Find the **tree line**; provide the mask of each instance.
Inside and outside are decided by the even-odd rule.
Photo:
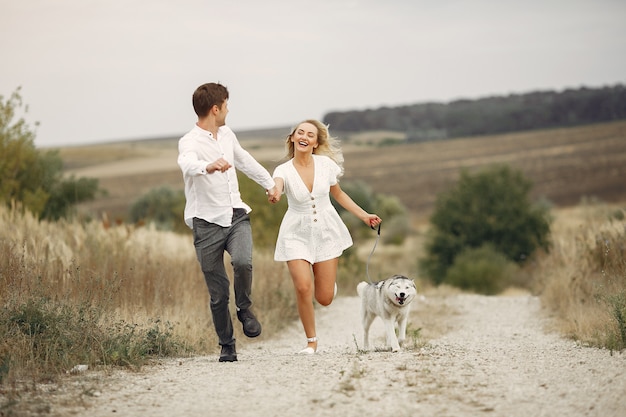
[[[394,107],[384,107],[359,111],[331,112],[324,116],[324,122],[332,127],[334,131],[355,132],[374,130],[384,130],[405,132],[407,141],[415,142],[529,130],[562,127],[566,127],[626,119],[626,87],[620,84],[599,88],[588,88],[568,89],[561,92],[553,91],[539,91],[522,94],[513,94],[506,96],[494,96],[473,100],[463,99],[446,103],[432,102]]]

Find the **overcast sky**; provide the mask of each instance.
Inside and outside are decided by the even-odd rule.
[[[32,125],[38,120],[36,145],[43,147],[184,134],[197,121],[190,102],[193,90],[202,83],[219,80],[230,89],[228,124],[235,130],[292,125],[305,118],[321,118],[329,111],[353,110],[527,92],[539,90],[605,86],[626,83],[626,0],[486,0],[468,1],[446,0],[236,0],[0,0],[0,94],[6,99],[20,85],[23,102],[30,107],[25,119]]]

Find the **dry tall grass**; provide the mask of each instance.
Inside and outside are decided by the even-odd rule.
[[[172,334],[185,345],[184,352],[199,354],[217,351],[217,342],[211,319],[208,293],[195,255],[191,236],[159,231],[146,227],[119,226],[108,228],[97,222],[85,224],[63,221],[56,223],[40,222],[29,214],[2,206],[0,210],[0,304],[5,312],[14,309],[8,324],[19,326],[26,320],[19,314],[29,314],[27,330],[17,331],[24,346],[18,349],[16,339],[0,341],[0,382],[3,376],[18,376],[23,369],[29,374],[37,373],[37,367],[47,368],[50,373],[73,364],[34,363],[32,333],[46,324],[45,312],[54,310],[55,314],[71,309],[75,311],[72,325],[80,326],[86,311],[95,311],[97,321],[105,330],[126,325],[131,333],[136,328],[153,328],[157,322],[170,327]],[[264,324],[264,332],[269,335],[297,314],[290,281],[286,269],[274,261],[269,254],[255,253],[255,281],[253,292],[257,312]],[[236,328],[238,341],[245,339],[240,329]],[[99,363],[98,357],[86,356],[87,361]],[[45,354],[37,360],[48,361],[51,355]],[[10,332],[7,326],[1,326],[0,332]],[[32,321],[37,321],[38,329],[33,331]],[[66,341],[76,345],[79,341]]]
[[[561,210],[555,220],[552,231],[553,247],[549,254],[539,257],[533,278],[545,306],[553,311],[557,316],[561,331],[574,339],[582,341],[591,345],[620,350],[626,348],[626,223],[625,218],[626,210],[618,206],[611,206],[600,204],[583,204],[574,208]]]
[[[183,235],[155,230],[149,227],[120,226],[108,228],[100,223],[59,222],[55,223],[41,222],[17,209],[1,206],[0,211],[0,308],[0,382],[28,376],[38,378],[66,370],[79,358],[93,365],[103,364],[102,357],[91,351],[102,349],[104,334],[122,328],[132,333],[137,329],[148,329],[147,337],[158,341],[172,333],[185,347],[180,350],[170,350],[164,354],[203,354],[216,352],[218,347],[208,305],[209,297],[196,259],[190,234]],[[553,230],[554,247],[550,253],[540,256],[529,273],[533,277],[545,305],[560,317],[563,331],[573,338],[613,349],[623,349],[626,342],[626,225],[624,209],[597,205],[587,205],[557,212]],[[262,338],[270,337],[282,327],[298,319],[292,285],[285,264],[273,262],[272,252],[254,250],[255,277],[253,295],[256,312],[265,326]],[[403,247],[381,245],[373,256],[370,271],[373,280],[384,279],[388,273],[403,273],[413,277],[423,229],[419,228]],[[372,248],[370,241],[348,251],[342,256],[338,280],[341,295],[353,295],[356,282],[365,279],[365,261]],[[51,324],[44,314],[51,311],[57,314],[49,317],[62,319],[55,344],[38,352],[34,333]],[[121,354],[116,349],[134,349],[128,344],[114,345],[108,348],[108,363],[125,363],[130,354],[115,362]],[[72,345],[82,347],[86,352],[67,358],[63,350]],[[234,329],[239,343],[247,343],[239,327]],[[10,326],[19,327],[27,320],[31,326],[12,331]],[[88,327],[102,325],[102,332],[92,332]],[[59,363],[52,363],[54,354],[60,355]],[[80,331],[70,335],[72,327]],[[127,335],[121,332],[122,343]]]

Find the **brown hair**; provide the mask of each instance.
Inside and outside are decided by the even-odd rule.
[[[340,177],[343,173],[343,166],[344,158],[337,138],[331,136],[329,131],[328,126],[317,120],[313,119],[307,119],[297,124],[286,138],[287,156],[290,159],[294,157],[295,150],[294,145],[291,139],[300,125],[304,123],[309,123],[315,126],[318,132],[317,137],[318,146],[313,150],[313,154],[329,156],[341,169]]]
[[[198,87],[194,92],[192,98],[192,102],[194,110],[197,116],[201,118],[206,116],[214,105],[221,107],[225,100],[229,99],[229,94],[228,90],[225,86],[218,83],[207,83]]]

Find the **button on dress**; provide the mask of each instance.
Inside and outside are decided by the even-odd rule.
[[[284,189],[288,202],[288,208],[281,223],[277,240],[274,259],[280,261],[303,259],[312,264],[339,257],[344,250],[352,246],[353,242],[349,232],[330,200],[330,187],[338,182],[337,178],[341,171],[340,167],[330,158],[326,156],[313,154],[314,178],[313,188],[310,192],[293,164],[293,159],[277,166],[273,174],[273,178],[284,178]]]

